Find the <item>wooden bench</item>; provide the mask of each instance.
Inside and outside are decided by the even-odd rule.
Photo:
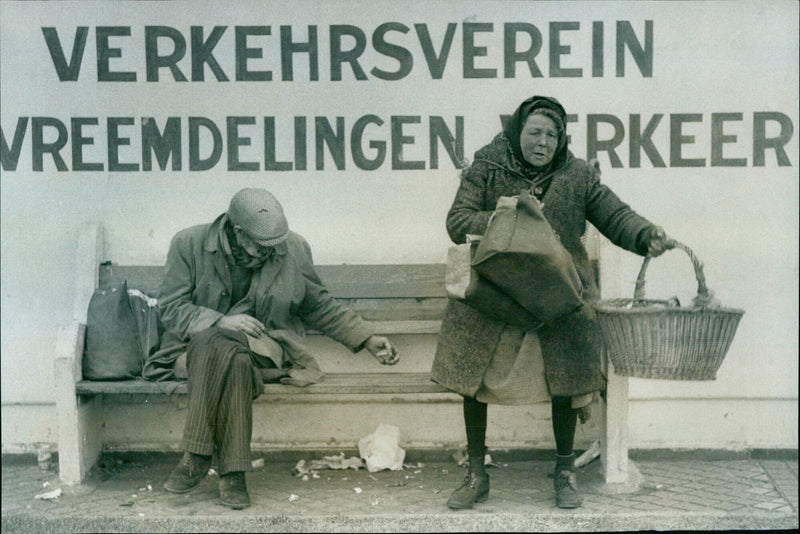
[[[143,403],[164,394],[186,395],[186,382],[159,383],[140,380],[114,381],[89,381],[83,379],[81,369],[88,304],[94,289],[127,280],[128,286],[155,297],[163,272],[163,266],[118,266],[105,263],[103,229],[98,223],[84,226],[80,234],[76,259],[76,291],[73,323],[62,328],[58,337],[55,365],[59,440],[59,469],[62,482],[70,484],[81,483],[103,450],[103,403],[123,396],[127,401]],[[391,336],[438,334],[446,301],[443,264],[411,264],[407,265],[320,265],[317,270],[331,293],[373,324],[376,333]],[[289,399],[311,395],[332,399],[349,395],[418,394],[451,396],[455,402],[459,397],[430,380],[429,372],[391,372],[391,368],[384,368],[385,372],[326,373],[324,381],[303,388],[267,383],[262,398]],[[617,376],[611,383],[606,399],[615,409],[603,409],[603,421],[609,413],[608,424],[604,425],[602,443],[612,445],[611,449],[603,451],[607,482],[627,482],[627,447],[625,425],[627,418],[627,381],[617,385]],[[615,401],[617,389],[625,395],[621,406]]]

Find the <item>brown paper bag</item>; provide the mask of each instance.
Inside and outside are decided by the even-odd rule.
[[[468,243],[451,246],[448,250],[445,277],[445,284],[448,297],[459,300],[490,317],[503,322],[526,329],[536,328],[542,324],[521,306],[491,283],[481,277],[471,264],[473,255],[478,245],[479,237],[468,238]]]
[[[498,202],[498,208],[490,222],[474,254],[472,265],[479,275],[490,282],[520,305],[525,310],[542,322],[549,323],[581,307],[583,303],[581,298],[582,284],[569,253],[564,247],[544,216],[536,201],[527,192],[523,192],[516,203]]]

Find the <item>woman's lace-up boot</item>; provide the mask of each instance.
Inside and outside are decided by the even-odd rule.
[[[575,457],[575,452],[567,456],[557,455],[556,466],[554,476],[554,486],[556,498],[556,506],[559,508],[576,508],[581,506],[583,500],[577,488],[576,469],[574,465]]]
[[[479,454],[469,453],[469,467],[468,472],[460,487],[455,490],[450,497],[447,503],[448,507],[452,509],[468,509],[473,507],[474,503],[487,501],[490,488],[489,477],[485,469],[485,449]]]

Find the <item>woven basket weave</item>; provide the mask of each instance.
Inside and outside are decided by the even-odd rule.
[[[672,302],[661,300],[648,300],[644,298],[644,279],[650,257],[645,258],[638,277],[633,299],[615,299],[601,301],[596,307],[597,316],[608,353],[617,375],[634,377],[675,380],[714,380],[736,332],[743,310],[718,307],[706,285],[702,264],[688,247],[673,240],[669,248],[679,248],[688,254],[693,263],[698,284],[698,294],[691,307],[676,307]]]

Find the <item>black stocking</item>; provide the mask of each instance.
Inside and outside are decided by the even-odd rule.
[[[463,406],[463,410],[467,439],[467,448],[469,457],[483,457],[485,453],[485,447],[487,423],[487,404],[470,397],[464,397]]]
[[[567,456],[573,453],[574,438],[577,420],[578,410],[572,408],[571,401],[571,397],[561,396],[554,396],[552,399],[552,422],[557,451],[557,455]]]

